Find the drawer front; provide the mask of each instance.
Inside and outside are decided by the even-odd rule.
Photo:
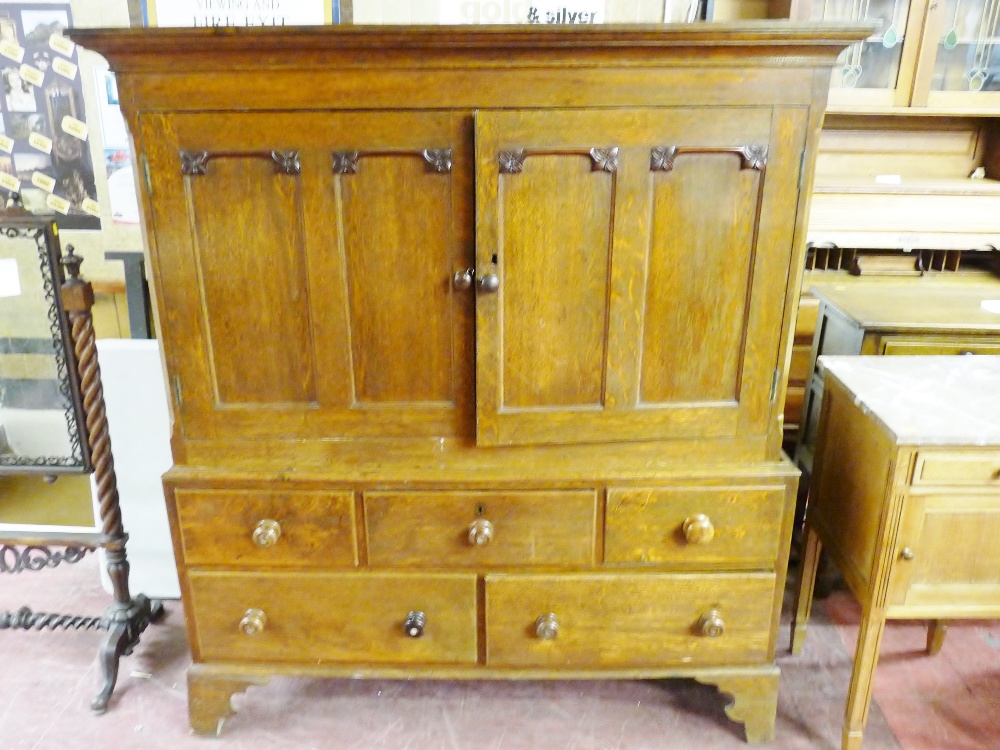
[[[549,668],[572,667],[622,667],[748,663],[767,659],[776,576],[764,573],[674,574],[576,574],[559,576],[540,574],[494,574],[486,576],[487,665]],[[713,612],[721,621],[721,633],[712,638],[701,631],[718,622],[708,621]],[[553,618],[558,631],[553,639],[541,637],[549,634]]]
[[[881,339],[881,353],[887,355],[948,355],[969,354],[992,355],[1000,354],[1000,339],[995,337],[991,339],[975,338],[959,338],[951,337],[939,339],[931,338],[911,338],[890,336]]]
[[[200,659],[239,660],[266,662],[453,663],[475,663],[477,659],[476,576],[469,574],[418,575],[367,573],[245,573],[192,571],[188,576]],[[263,628],[251,636],[241,632],[241,622],[251,609],[265,613]],[[424,612],[425,623],[420,637],[409,637],[403,630],[409,612]]]
[[[969,615],[978,607],[983,615],[995,616],[1000,609],[1000,546],[995,542],[1000,536],[1000,488],[995,492],[961,492],[910,496],[906,499],[891,575],[889,604],[939,608],[941,617],[946,617],[949,611]]]
[[[593,490],[580,491],[470,492],[367,492],[364,497],[369,561],[371,565],[451,566],[546,565],[585,565],[593,563],[595,542],[596,496]]]
[[[350,566],[357,564],[353,494],[349,492],[289,492],[193,490],[175,489],[174,494],[184,561],[187,565],[292,566]]]
[[[722,564],[772,568],[777,556],[786,495],[784,485],[768,487],[674,488],[609,490],[605,525],[605,562],[612,563]]]
[[[920,452],[917,457],[913,480],[913,485],[995,485],[1000,488],[1000,451],[995,450],[983,451],[970,451],[959,452]]]

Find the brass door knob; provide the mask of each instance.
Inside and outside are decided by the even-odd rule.
[[[266,613],[262,610],[257,608],[250,608],[245,613],[239,624],[239,629],[241,633],[247,636],[254,636],[258,635],[264,631],[267,621]]]
[[[455,290],[462,291],[467,290],[472,287],[474,272],[472,269],[465,269],[467,270],[455,272],[453,279],[453,286]]]
[[[480,277],[478,280],[478,287],[482,292],[489,293],[494,293],[499,290],[500,284],[499,277],[495,274],[490,273]]]
[[[559,627],[555,613],[548,613],[540,616],[536,619],[535,628],[536,635],[543,640],[553,640],[557,638],[559,631]]]
[[[486,545],[493,539],[493,526],[490,521],[480,518],[475,520],[470,524],[469,528],[468,539],[471,546],[481,547]]]
[[[913,560],[915,556],[913,549],[909,547],[903,547],[899,555],[905,560]]]
[[[404,622],[403,628],[406,635],[412,638],[420,637],[423,634],[426,622],[426,617],[424,612],[420,611],[410,611],[407,616]]]
[[[272,519],[264,519],[259,521],[253,532],[252,537],[254,544],[261,548],[265,548],[273,546],[277,542],[281,535],[281,528],[279,522]]]
[[[706,544],[712,541],[715,531],[714,526],[707,515],[699,513],[686,518],[683,523],[683,533],[687,542],[691,544]]]
[[[714,609],[702,615],[699,621],[699,629],[702,635],[711,638],[715,638],[723,635],[725,630],[725,624],[719,611]]]

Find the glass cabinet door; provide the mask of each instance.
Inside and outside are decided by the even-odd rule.
[[[793,10],[793,15],[800,20],[871,23],[879,25],[878,31],[871,37],[846,49],[839,57],[831,75],[830,108],[907,106],[910,100],[921,25],[927,0],[801,0]]]
[[[929,7],[925,37],[914,100],[916,106],[956,108],[989,108],[1000,107],[1000,31],[1000,0],[941,0]]]

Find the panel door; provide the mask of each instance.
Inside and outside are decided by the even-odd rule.
[[[446,435],[471,432],[472,294],[452,289],[452,275],[471,264],[471,128],[468,119],[449,113],[245,113],[145,116],[141,124],[149,162],[161,311],[167,316],[165,349],[184,432],[190,438]]]
[[[479,112],[476,119],[477,281],[477,432],[480,444],[561,443],[691,437],[731,437],[766,433],[798,199],[797,187],[806,111],[759,108],[732,109],[704,108],[647,110]]]

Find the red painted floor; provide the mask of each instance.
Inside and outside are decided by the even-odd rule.
[[[941,652],[933,657],[925,654],[927,623],[910,621],[891,621],[887,624],[874,681],[874,698],[904,750],[1000,750],[1000,620],[983,621],[952,621]],[[826,612],[835,624],[849,653],[854,654],[861,608],[849,594],[837,591],[822,603]]]
[[[220,739],[193,738],[187,729],[184,672],[189,663],[180,602],[167,602],[168,617],[148,631],[134,654],[123,660],[119,683],[107,715],[93,716],[88,707],[100,681],[95,659],[100,634],[86,631],[48,632],[0,631],[0,750],[63,750],[67,748],[245,750],[261,748],[417,748],[421,750],[494,748],[657,749],[708,750],[745,748],[741,727],[727,719],[718,690],[689,681],[489,682],[277,679],[236,699],[238,713],[225,724]],[[864,750],[958,750],[1000,747],[1000,623],[990,622],[953,626],[940,656],[922,657],[923,627],[895,624],[888,629]],[[858,610],[846,595],[837,594],[817,606],[802,656],[787,655],[788,629],[782,627],[779,663],[782,673],[775,750],[838,750]],[[100,615],[110,599],[99,585],[96,558],[79,563],[45,572],[0,576],[0,611],[27,604],[38,611]]]

